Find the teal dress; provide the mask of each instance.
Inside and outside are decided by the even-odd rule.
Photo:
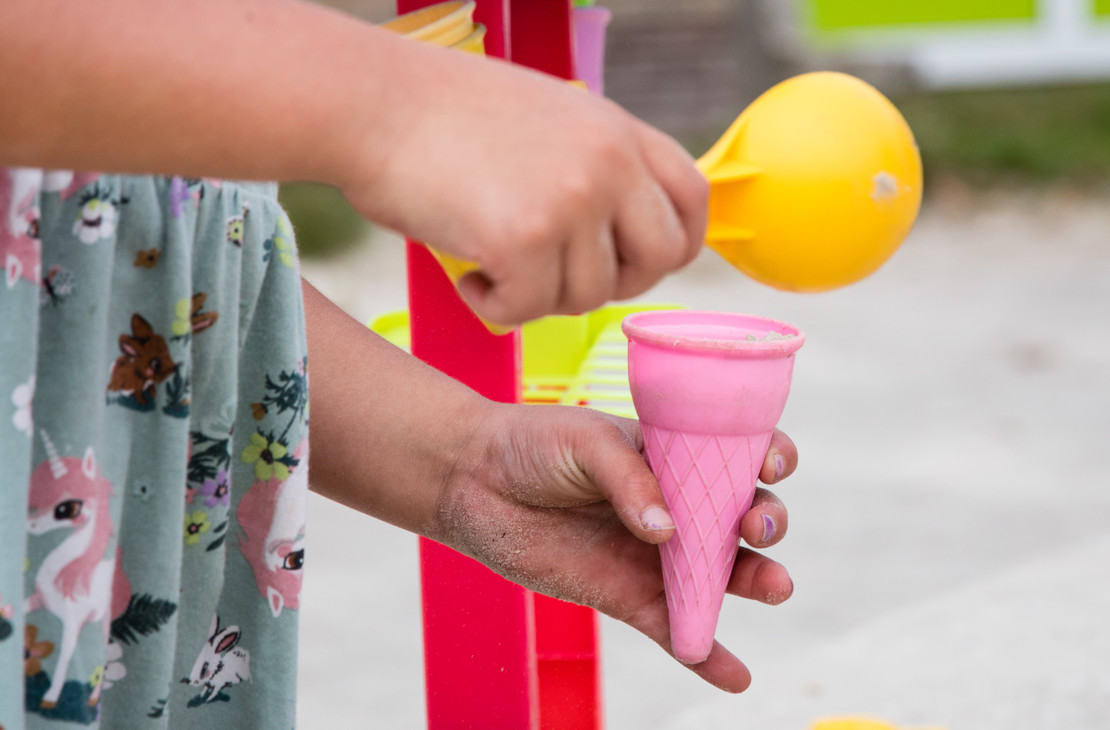
[[[308,464],[306,350],[300,281],[291,225],[276,201],[276,185],[187,179],[93,175],[0,168],[0,317],[0,700],[0,728],[291,728],[294,724],[297,612],[301,582]]]

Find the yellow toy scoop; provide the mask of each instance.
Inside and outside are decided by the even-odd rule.
[[[784,290],[815,292],[847,285],[868,276],[883,264],[907,236],[919,211],[922,189],[922,164],[911,130],[897,109],[877,89],[854,77],[836,72],[816,72],[793,77],[769,89],[748,107],[697,164],[711,184],[707,245],[744,273],[765,284]]]
[[[894,105],[876,89],[858,78],[835,72],[813,72],[782,81],[752,102],[696,164],[711,184],[706,244],[738,269],[758,281],[778,289],[803,292],[824,291],[851,284],[873,273],[890,257],[910,232],[919,211],[922,193],[922,168],[918,149],[909,126]],[[479,266],[434,251],[453,282]]]

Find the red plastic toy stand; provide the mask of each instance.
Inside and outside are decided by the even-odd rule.
[[[428,729],[478,728],[484,730],[600,730],[602,722],[596,615],[592,610],[539,595],[503,579],[480,564],[437,543],[422,538],[420,545]],[[521,344],[519,332],[493,336],[461,301],[446,275],[422,243],[407,243],[410,322],[413,354],[487,397],[504,403],[521,401]],[[474,20],[486,26],[486,55],[517,62],[567,80],[574,77],[570,0],[478,0]],[[436,0],[397,0],[398,14],[433,4]]]

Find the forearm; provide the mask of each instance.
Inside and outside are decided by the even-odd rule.
[[[0,98],[5,99],[0,120],[0,164],[121,172],[174,174],[268,180],[307,179],[339,184],[354,155],[375,151],[362,137],[388,142],[397,124],[380,111],[395,105],[408,54],[438,52],[329,9],[296,0],[191,0],[187,2],[120,0],[72,3],[55,0],[6,0],[0,4]]]
[[[310,484],[314,491],[360,511],[420,534],[437,535],[441,492],[476,429],[488,402],[466,387],[394,347],[344,313],[306,282],[304,288],[308,332],[311,423]]]

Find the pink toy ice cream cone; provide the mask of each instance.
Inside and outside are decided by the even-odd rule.
[[[774,428],[784,408],[790,386],[795,351],[803,345],[804,334],[793,325],[763,318],[729,313],[667,310],[631,314],[621,325],[629,339],[628,360],[629,383],[644,437],[646,459],[656,476],[676,524],[676,535],[660,547],[670,622],[672,651],[679,660],[690,664],[705,661],[710,651],[725,590],[738,550],[740,520],[751,506],[756,482]]]

